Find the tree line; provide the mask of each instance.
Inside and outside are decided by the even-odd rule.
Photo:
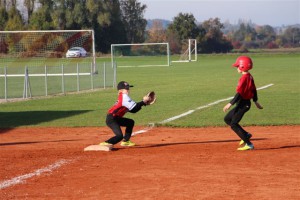
[[[211,18],[199,24],[192,14],[184,13],[180,13],[176,16],[168,27],[163,27],[161,20],[155,20],[150,28],[146,30],[147,22],[143,15],[148,7],[137,0],[9,0],[0,0],[0,30],[62,30],[93,29],[95,32],[95,39],[96,51],[104,53],[109,53],[111,44],[126,43],[161,42],[169,42],[172,53],[180,53],[182,46],[182,42],[187,39],[197,39],[199,53],[214,53],[229,52],[233,49],[245,50],[249,48],[265,48],[296,47],[300,47],[300,28],[294,27],[287,28],[284,32],[277,34],[270,25],[255,27],[245,23],[240,24],[239,28],[224,34],[224,24],[220,22],[220,18]]]

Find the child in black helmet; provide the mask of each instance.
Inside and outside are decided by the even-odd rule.
[[[224,113],[233,105],[237,102],[237,106],[233,109],[225,116],[224,120],[231,128],[241,139],[240,145],[246,144],[244,146],[237,149],[238,150],[250,150],[254,149],[254,145],[251,143],[250,139],[252,135],[244,130],[239,124],[239,123],[246,112],[250,109],[251,105],[251,100],[252,98],[255,104],[258,109],[264,109],[258,102],[257,92],[253,77],[248,71],[253,68],[253,64],[251,58],[244,56],[239,56],[233,66],[237,68],[237,72],[243,74],[239,80],[238,85],[236,91],[237,92],[233,99],[223,108]]]
[[[116,103],[109,109],[106,118],[106,123],[109,128],[111,128],[115,136],[112,137],[104,142],[100,143],[100,145],[107,146],[111,147],[121,141],[121,146],[135,146],[135,143],[131,142],[130,140],[134,125],[134,120],[127,118],[122,117],[128,112],[135,113],[141,110],[142,106],[146,106],[146,102],[149,100],[147,96],[144,97],[143,100],[137,103],[129,97],[129,88],[134,86],[128,85],[130,84],[124,81],[119,82],[117,87],[118,91],[118,99]],[[124,137],[121,129],[121,125],[122,126],[126,127]]]

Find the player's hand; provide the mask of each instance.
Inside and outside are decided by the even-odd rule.
[[[232,106],[229,102],[224,108],[223,108],[224,113],[225,112]]]
[[[256,107],[259,109],[263,109],[263,107],[257,102],[255,102]]]

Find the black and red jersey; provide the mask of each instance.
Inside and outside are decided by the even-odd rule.
[[[239,80],[236,90],[236,92],[240,94],[242,98],[242,99],[249,100],[253,98],[255,94],[256,90],[256,88],[253,77],[252,76],[250,73],[245,73],[247,74],[243,74]]]
[[[118,95],[118,99],[117,101],[108,111],[108,113],[113,115],[114,116],[123,117],[127,112],[131,110],[136,106],[136,102],[135,102],[130,98],[128,94],[125,94],[121,92],[120,91]]]

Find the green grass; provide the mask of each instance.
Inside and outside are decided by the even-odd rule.
[[[235,88],[240,75],[231,65],[238,55],[199,55],[197,62],[185,63],[173,63],[171,67],[144,67],[118,68],[117,75],[118,81],[125,80],[134,85],[131,91],[132,100],[140,101],[143,95],[152,90],[156,91],[158,99],[155,105],[145,107],[137,114],[127,113],[126,117],[132,118],[136,121],[136,125],[144,125],[152,122],[157,123],[169,118],[215,101],[235,95]],[[107,111],[116,101],[117,93],[116,89],[107,89],[89,93],[71,94],[64,96],[58,96],[51,98],[35,99],[27,101],[0,104],[0,127],[41,126],[69,127],[84,126],[105,126],[105,118]],[[252,71],[257,88],[272,83],[272,87],[258,91],[259,102],[264,106],[264,110],[257,110],[253,103],[251,110],[246,114],[241,123],[245,125],[291,125],[300,124],[300,53],[296,54],[255,54],[251,55],[254,62],[254,67]],[[223,118],[225,114],[222,110],[227,101],[198,111],[164,125],[183,127],[224,126]]]

